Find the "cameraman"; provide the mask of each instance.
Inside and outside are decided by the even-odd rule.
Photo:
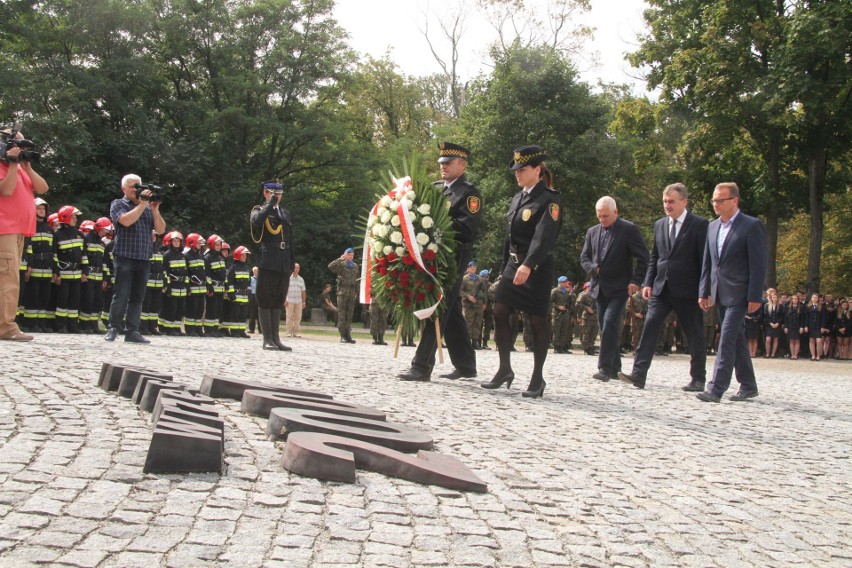
[[[35,194],[42,194],[48,191],[48,185],[42,177],[36,173],[29,161],[19,160],[22,149],[16,145],[8,148],[0,164],[0,340],[31,341],[33,336],[22,333],[15,321],[20,287],[19,271],[24,245],[24,237],[34,235],[36,222]],[[19,131],[15,135],[15,140],[24,140],[23,135]],[[12,131],[6,131],[6,135],[11,135]]]
[[[109,329],[104,339],[113,342],[119,333],[124,332],[126,342],[139,343],[151,343],[139,333],[142,307],[145,295],[149,271],[149,263],[153,250],[151,234],[153,230],[160,234],[165,232],[165,222],[159,211],[160,203],[146,199],[152,196],[152,190],[136,188],[141,184],[141,178],[133,173],[122,177],[121,186],[124,197],[113,201],[110,207],[110,217],[115,228],[113,255],[113,296],[110,308]]]

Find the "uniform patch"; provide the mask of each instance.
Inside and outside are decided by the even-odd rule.
[[[468,209],[471,213],[475,214],[479,212],[481,206],[481,202],[479,197],[474,196],[470,196],[467,200],[467,205]]]
[[[532,210],[530,209],[524,209],[522,213],[522,220],[526,222],[527,220],[528,222],[532,215]]]
[[[553,203],[552,203],[549,210],[551,216],[554,221],[558,221],[560,217],[560,208],[559,204]]]

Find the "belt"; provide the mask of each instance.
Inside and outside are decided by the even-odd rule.
[[[509,254],[509,258],[512,263],[518,265],[520,265],[523,261],[525,259],[525,255],[523,254],[518,253],[514,252],[510,252]]]

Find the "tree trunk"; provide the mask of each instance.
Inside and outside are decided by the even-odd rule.
[[[810,156],[808,167],[809,171],[809,199],[811,230],[811,236],[808,261],[808,275],[807,285],[808,293],[819,292],[821,280],[820,272],[821,254],[824,227],[823,216],[824,205],[823,201],[826,158],[826,149],[817,147]]]
[[[768,158],[767,162],[769,183],[769,197],[766,215],[766,222],[768,253],[768,267],[765,286],[774,288],[777,284],[777,254],[779,215],[780,185],[780,154],[781,142],[779,136],[774,136],[770,142]]]

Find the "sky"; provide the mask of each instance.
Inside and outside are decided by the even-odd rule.
[[[459,61],[462,79],[469,79],[488,69],[487,47],[496,37],[496,33],[481,13],[477,11],[475,0],[337,0],[334,14],[340,25],[350,34],[349,45],[360,53],[382,58],[389,49],[391,59],[397,63],[404,74],[411,76],[426,75],[442,71],[430,52],[422,31],[426,21],[426,14],[430,14],[430,34],[439,30],[435,14],[451,13],[461,5],[467,10],[466,29],[460,43],[462,54]],[[624,54],[637,48],[636,36],[643,31],[642,11],[646,8],[643,0],[592,0],[592,10],[581,22],[595,28],[593,39],[585,45],[586,57],[575,61],[582,79],[594,86],[599,81],[631,84],[635,95],[645,94],[645,83],[623,58]],[[592,65],[590,61],[593,54],[597,55],[598,65]]]

